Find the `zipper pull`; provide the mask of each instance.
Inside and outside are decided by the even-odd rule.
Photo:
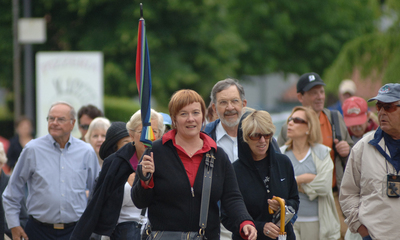
[[[194,190],[192,186],[191,189],[192,197],[196,197],[194,195]]]

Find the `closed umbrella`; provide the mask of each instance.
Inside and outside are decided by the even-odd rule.
[[[149,154],[150,150],[151,152],[152,142],[155,140],[154,133],[151,126],[151,92],[152,88],[151,79],[151,73],[149,51],[146,34],[146,30],[145,21],[143,15],[142,3],[140,3],[140,8],[141,16],[139,20],[138,31],[138,40],[136,58],[136,80],[140,102],[141,108],[141,118],[143,127],[142,130],[140,140],[146,147],[144,154]],[[151,175],[143,176],[142,171],[142,167],[139,163],[137,170],[139,176],[142,180],[146,181],[150,179]],[[143,155],[139,162],[140,163],[143,157]]]
[[[273,197],[272,200],[276,200],[279,202],[280,206],[280,231],[278,236],[278,240],[286,240],[287,238],[285,230],[285,215],[286,210],[285,208],[285,204],[284,200],[278,197]],[[273,214],[273,210],[269,207],[268,207],[270,215],[271,214]]]

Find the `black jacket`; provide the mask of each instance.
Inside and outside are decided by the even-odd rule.
[[[23,149],[19,141],[19,137],[18,135],[14,135],[10,140],[10,146],[7,152],[7,160],[8,158],[7,165],[12,169],[14,169],[16,163]]]
[[[201,197],[204,172],[204,167],[205,153],[198,169],[193,188],[194,196],[192,195],[191,186],[184,166],[171,140],[162,145],[162,139],[153,142],[153,149],[155,168],[155,172],[153,176],[154,188],[150,189],[143,189],[137,175],[132,190],[132,199],[135,205],[139,208],[143,208],[148,207],[148,215],[151,225],[153,231],[161,230],[170,231],[199,231],[199,224]],[[219,239],[220,224],[219,215],[219,208],[217,202],[221,200],[222,205],[229,209],[227,215],[231,216],[234,220],[234,225],[238,226],[245,220],[253,221],[246,209],[236,181],[236,177],[231,164],[226,154],[221,148],[217,148],[213,174],[207,226],[205,233],[208,240]]]
[[[124,186],[128,178],[134,171],[129,161],[135,152],[135,146],[129,143],[105,159],[92,198],[77,224],[71,236],[70,240],[88,240],[92,232],[103,235],[110,236],[117,224],[123,200],[124,192]]]
[[[258,239],[270,239],[263,232],[264,224],[272,221],[272,216],[268,211],[268,204],[267,200],[275,196],[283,198],[288,206],[292,206],[297,213],[299,205],[299,199],[297,185],[292,164],[287,156],[276,152],[274,145],[270,144],[267,152],[270,164],[270,192],[268,193],[263,181],[256,167],[251,154],[251,150],[248,144],[243,141],[243,133],[241,130],[241,121],[238,130],[238,150],[239,160],[233,163],[233,167],[235,171],[240,190],[244,199],[248,211],[254,220],[257,229]],[[222,222],[227,229],[233,232],[233,239],[241,239],[237,230],[225,213],[225,207],[222,210]],[[290,222],[284,227],[287,234],[287,240],[295,239],[292,224]]]

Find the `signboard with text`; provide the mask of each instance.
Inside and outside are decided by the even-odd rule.
[[[38,52],[36,55],[36,86],[37,122],[37,137],[43,136],[48,133],[46,118],[50,107],[54,102],[61,101],[65,101],[71,104],[77,112],[82,105],[92,104],[103,110],[103,54],[100,52]],[[78,130],[78,121],[76,121],[72,135],[79,138],[80,134]]]

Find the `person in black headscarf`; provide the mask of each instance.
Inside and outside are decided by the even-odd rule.
[[[297,213],[299,203],[298,191],[293,168],[291,162],[288,157],[282,154],[278,153],[272,144],[270,144],[275,129],[270,114],[265,111],[252,111],[243,115],[238,128],[238,153],[239,159],[233,163],[240,190],[243,196],[248,211],[254,220],[257,231],[258,239],[276,239],[280,231],[280,227],[272,223],[273,214],[269,214],[268,207],[277,212],[280,206],[277,200],[271,200],[274,196],[282,198],[287,206],[291,206]],[[233,232],[233,239],[240,239],[240,236],[234,226],[232,221],[225,214],[224,208],[222,211],[222,222],[227,229]],[[292,224],[289,222],[285,227],[288,240],[295,239]]]

